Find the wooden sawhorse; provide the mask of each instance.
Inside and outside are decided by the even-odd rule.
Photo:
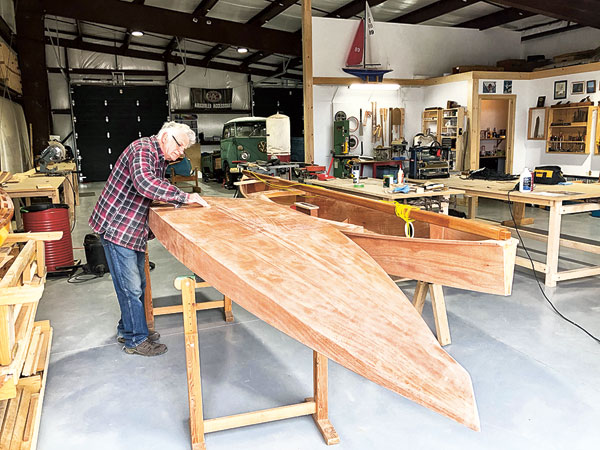
[[[197,284],[193,277],[179,277],[175,283],[176,288],[182,290],[182,304],[185,338],[186,366],[187,370],[191,441],[193,450],[206,450],[205,437],[206,433],[307,415],[312,415],[314,420],[326,443],[330,445],[339,443],[339,438],[328,417],[327,357],[313,351],[313,374],[314,396],[301,403],[257,411],[211,419],[204,419],[203,414],[198,336],[196,315],[195,288]]]
[[[422,315],[424,305],[427,294],[429,292],[431,300],[436,329],[437,339],[442,347],[451,343],[451,339],[443,290],[441,285],[421,281],[417,281],[417,283],[413,299],[413,305],[418,313]]]
[[[155,327],[154,318],[157,315],[163,315],[177,313],[182,313],[183,309],[182,305],[178,305],[159,307],[154,308],[153,303],[150,277],[149,260],[148,253],[146,250],[145,259],[145,271],[146,285],[144,297],[144,307],[147,324],[149,331],[154,331]],[[195,294],[194,297],[194,306],[196,310],[205,310],[219,308],[223,308],[226,322],[233,322],[234,318],[233,316],[231,299],[226,296],[221,300],[210,301],[198,303],[195,302]],[[208,282],[196,282],[194,279],[195,288],[212,287]],[[181,290],[177,285],[179,278],[175,280],[177,290]]]

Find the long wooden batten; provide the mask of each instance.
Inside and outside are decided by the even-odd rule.
[[[269,324],[316,351],[363,376],[385,387],[473,429],[479,430],[479,420],[470,377],[467,372],[442,349],[427,326],[406,297],[380,266],[363,250],[331,225],[274,203],[256,199],[226,199],[205,197],[212,208],[188,207],[177,209],[170,207],[151,208],[149,219],[150,228],[163,245],[179,260],[221,292]]]

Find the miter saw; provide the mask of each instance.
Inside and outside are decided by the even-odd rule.
[[[46,167],[51,163],[58,163],[67,160],[67,152],[64,146],[59,142],[55,140],[50,140],[47,147],[42,152],[37,161],[36,168],[36,172],[43,173],[49,175],[63,175],[58,172],[56,168],[52,169]],[[39,164],[39,170],[37,167]]]

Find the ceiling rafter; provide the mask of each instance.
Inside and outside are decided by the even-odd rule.
[[[325,17],[332,18],[349,18],[358,14],[365,10],[365,0],[355,0],[341,7],[326,15]],[[373,7],[385,2],[385,0],[368,0],[369,7]]]
[[[192,18],[197,18],[204,17],[216,4],[219,0],[202,0],[194,10],[192,13]],[[165,55],[171,54],[176,48],[178,43],[178,37],[174,36],[169,43],[165,49]]]
[[[499,11],[467,21],[454,25],[454,27],[471,28],[482,30],[484,30],[519,20],[536,15],[535,13],[528,11],[521,10],[517,8],[506,8]]]
[[[149,60],[174,63],[175,64],[181,64],[180,59],[173,55],[165,56],[161,53],[150,52],[132,49],[130,48],[126,49],[87,42],[79,42],[75,39],[71,40],[62,38],[58,44],[63,47],[115,55],[125,56]],[[220,63],[212,61],[209,68],[224,71],[257,75],[270,77],[279,74],[279,70],[270,70],[254,68],[243,68],[239,65]],[[208,64],[198,59],[190,58],[186,58],[186,64],[190,66],[203,67],[208,67]],[[288,74],[287,77],[295,79],[301,79],[302,75]],[[48,37],[46,37],[46,43],[50,45],[58,45],[53,41]]]
[[[172,36],[172,30],[178,30],[181,37],[238,46],[244,46],[275,53],[279,53],[295,56],[301,56],[301,41],[292,33],[269,29],[213,18],[196,18],[189,14],[151,6],[133,4],[118,0],[104,0],[100,2],[82,2],[78,0],[42,0],[45,13],[69,18],[89,21],[126,28],[133,28]]]
[[[412,24],[416,24],[424,22],[471,5],[479,2],[481,0],[440,0],[436,2],[390,20],[389,22]]]
[[[262,26],[270,20],[290,7],[298,1],[296,0],[282,0],[280,1],[276,0],[262,10],[246,22],[247,25]],[[226,50],[230,46],[217,45],[210,50],[205,58],[207,62],[219,54]]]
[[[82,34],[82,38],[110,43],[114,47],[115,40],[112,38],[87,34]],[[165,47],[159,45],[144,43],[133,43],[137,47],[142,47],[142,50],[161,50]],[[186,54],[195,56],[204,57],[208,53],[190,50],[186,50]],[[79,38],[77,33],[75,32],[65,30],[61,30],[60,34],[64,36],[75,36],[77,41]],[[222,56],[219,58],[240,63],[241,59]],[[55,31],[46,35],[56,44],[57,43],[55,35]],[[263,65],[273,67],[280,67],[280,64],[268,63],[263,63]],[[181,58],[177,56],[179,64],[181,62]],[[48,33],[51,30],[45,29]],[[154,53],[161,55],[161,53],[153,52]]]
[[[598,14],[598,0],[579,0],[575,1],[555,0],[494,0],[495,3],[528,11],[546,16],[577,23],[584,26],[588,26],[600,29],[600,14]]]
[[[557,28],[550,30],[534,34],[523,36],[521,39],[522,42],[526,41],[540,38],[548,36],[562,33],[579,29],[584,27],[578,24],[573,25],[568,25],[564,27]]]

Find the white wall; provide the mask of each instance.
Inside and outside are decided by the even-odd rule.
[[[586,27],[580,29],[525,41],[521,45],[523,58],[529,55],[539,54],[544,55],[549,58],[562,54],[594,49],[600,45],[600,30],[594,28]],[[535,31],[537,32],[544,31],[543,27],[542,29]]]
[[[420,76],[432,77],[451,72],[452,66],[465,65],[495,65],[498,60],[520,58],[520,33],[497,28],[484,31],[470,29],[377,22],[376,27],[377,41],[387,59],[383,64],[388,63],[394,71],[385,76],[392,78],[412,78]],[[318,77],[333,77],[348,76],[342,70],[358,24],[358,20],[345,20],[313,17],[312,23],[313,33],[313,76]]]

